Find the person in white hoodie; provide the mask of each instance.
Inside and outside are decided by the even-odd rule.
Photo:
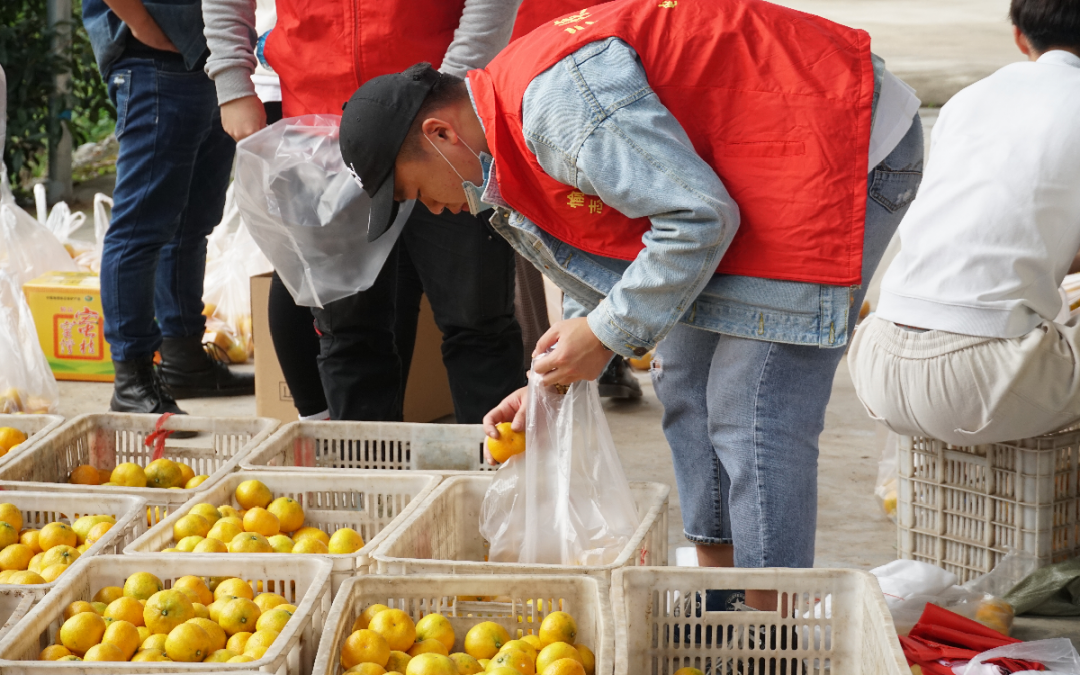
[[[898,229],[902,249],[884,275],[879,308],[856,333],[848,357],[856,392],[871,416],[899,434],[931,437],[962,446],[1041,436],[1080,422],[1080,321],[1054,323],[1063,303],[1057,288],[1075,264],[1080,243],[1080,3],[1075,0],[1012,0],[1010,12],[1017,45],[1029,61],[1011,64],[957,94],[942,109],[932,136],[930,160],[919,193]]]

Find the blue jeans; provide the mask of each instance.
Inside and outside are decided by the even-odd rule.
[[[181,61],[125,58],[115,62],[107,77],[109,94],[117,110],[116,135],[120,145],[111,224],[105,237],[101,269],[101,288],[106,334],[115,361],[150,357],[160,346],[162,338],[201,335],[205,326],[202,298],[207,237],[221,219],[236,144],[222,129],[214,84],[201,70],[186,71]]]
[[[698,544],[733,543],[736,567],[813,567],[817,506],[817,470],[818,446],[835,372],[845,350],[771,342],[724,335],[679,323],[658,346],[652,372],[655,389],[664,407],[663,426],[673,457],[686,538]],[[854,327],[868,284],[921,179],[923,152],[922,124],[916,115],[911,129],[895,150],[869,176],[862,270],[863,286],[854,291],[849,313],[849,331]]]

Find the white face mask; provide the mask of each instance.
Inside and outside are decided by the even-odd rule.
[[[462,181],[462,186],[470,213],[476,215],[484,210],[493,209],[494,205],[483,201],[482,196],[488,180],[493,159],[489,154],[485,152],[478,154],[461,138],[462,142],[479,161],[482,169],[482,185],[478,186],[470,181],[466,180],[429,137],[425,134],[424,136],[432,146],[449,165]]]

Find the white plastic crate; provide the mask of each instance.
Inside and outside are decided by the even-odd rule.
[[[417,576],[369,576],[350,579],[342,585],[331,609],[312,675],[340,675],[344,670],[340,664],[341,649],[361,611],[375,603],[406,611],[415,622],[430,612],[443,614],[452,624],[456,640],[453,652],[464,651],[464,638],[470,627],[484,621],[493,621],[505,627],[513,639],[538,632],[543,618],[552,611],[566,611],[574,617],[578,628],[578,642],[593,651],[596,659],[595,675],[611,675],[614,641],[607,582],[583,575],[498,575]],[[464,601],[463,596],[492,598],[492,601]],[[542,601],[541,611],[533,611],[536,598]]]
[[[296,472],[243,471],[229,475],[207,490],[200,492],[128,546],[124,552],[133,555],[157,553],[174,545],[173,525],[195,505],[204,501],[215,505],[228,504],[240,509],[234,495],[236,487],[245,480],[260,480],[278,497],[292,497],[305,509],[305,526],[319,527],[331,534],[342,527],[351,527],[361,535],[366,545],[353,554],[323,556],[333,563],[332,583],[334,593],[344,580],[359,573],[366,573],[372,563],[370,555],[394,528],[407,518],[440,481],[440,476],[428,474],[393,474],[323,469],[318,471]],[[254,554],[278,557],[285,554]],[[184,556],[191,554],[165,554]]]
[[[23,514],[24,528],[39,529],[51,522],[61,521],[70,524],[82,516],[91,515],[111,515],[117,521],[102,538],[97,541],[75,562],[77,566],[83,559],[100,555],[121,553],[125,546],[147,530],[145,518],[146,501],[139,497],[117,494],[63,494],[44,492],[11,491],[0,494],[0,503],[10,503],[18,507]],[[73,567],[51,583],[27,585],[0,584],[0,593],[29,595],[38,600],[61,582],[67,576],[75,573]]]
[[[845,569],[811,569],[657,568],[639,567],[616,570],[612,576],[612,599],[615,630],[615,675],[670,675],[680,668],[695,667],[707,673],[771,673],[908,675],[909,670],[877,581],[868,572]],[[780,604],[794,610],[784,615],[776,611],[705,611],[705,591],[716,590],[778,590]],[[757,639],[760,634],[769,636],[763,644]]]
[[[29,437],[23,442],[0,458],[0,466],[4,465],[18,455],[30,449],[41,441],[65,420],[60,415],[39,414],[0,414],[0,427],[11,427],[23,432]]]
[[[445,479],[403,524],[396,528],[377,549],[374,556],[379,574],[395,575],[436,574],[547,574],[583,573],[607,576],[611,570],[629,565],[666,565],[668,556],[667,537],[667,518],[669,487],[661,483],[631,482],[630,487],[641,522],[627,546],[613,563],[605,566],[572,566],[486,562],[489,544],[479,533],[479,521],[483,498],[494,477],[489,474],[456,476]]]
[[[953,446],[930,438],[900,437],[898,453],[898,550],[900,557],[932,563],[956,574],[962,583],[990,571],[1012,548],[1030,552],[1042,566],[1080,555],[1080,431],[1072,430],[1025,440],[966,447]]]
[[[8,675],[96,675],[183,672],[211,673],[221,671],[231,672],[256,670],[277,675],[306,675],[310,672],[331,604],[329,581],[331,566],[329,562],[314,556],[290,556],[274,559],[264,556],[219,556],[193,554],[183,558],[172,556],[102,556],[89,559],[80,568],[62,576],[59,585],[33,608],[26,617],[0,640],[0,671]],[[101,587],[122,585],[129,575],[143,571],[156,574],[168,588],[180,576],[193,575],[204,577],[239,577],[251,583],[257,593],[260,582],[264,591],[282,594],[297,610],[263,658],[251,662],[234,664],[163,662],[44,662],[36,660],[41,650],[54,642],[62,624],[64,607],[75,601],[89,601]]]
[[[162,429],[199,432],[198,436],[188,439],[168,438],[165,442],[164,458],[187,463],[197,475],[207,474],[209,478],[198,489],[172,489],[74,485],[67,482],[71,471],[80,465],[89,464],[101,469],[110,469],[123,462],[132,462],[144,467],[151,463],[154,448],[144,444],[146,436],[154,430],[160,416],[121,413],[82,414],[66,422],[29,450],[0,466],[0,490],[33,490],[63,493],[118,494],[136,495],[145,498],[148,504],[148,522],[153,525],[165,517],[169,508],[182,505],[196,493],[238,469],[240,460],[252,449],[268,437],[280,425],[277,420],[265,418],[216,418],[176,415],[169,417],[162,425]]]
[[[35,599],[33,594],[11,593],[0,591],[0,639],[30,611]]]
[[[241,462],[242,469],[290,470],[314,468],[340,468],[370,470],[493,471],[497,468],[486,464],[483,457],[483,448],[486,436],[481,425],[421,424],[409,423],[330,421],[307,422],[297,421],[283,426]]]

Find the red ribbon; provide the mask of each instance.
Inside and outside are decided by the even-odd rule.
[[[175,430],[166,430],[162,428],[164,424],[174,413],[168,412],[162,414],[155,423],[154,431],[147,435],[144,441],[144,445],[148,447],[154,445],[154,451],[151,460],[157,460],[162,458],[164,452],[166,439],[173,434]]]

